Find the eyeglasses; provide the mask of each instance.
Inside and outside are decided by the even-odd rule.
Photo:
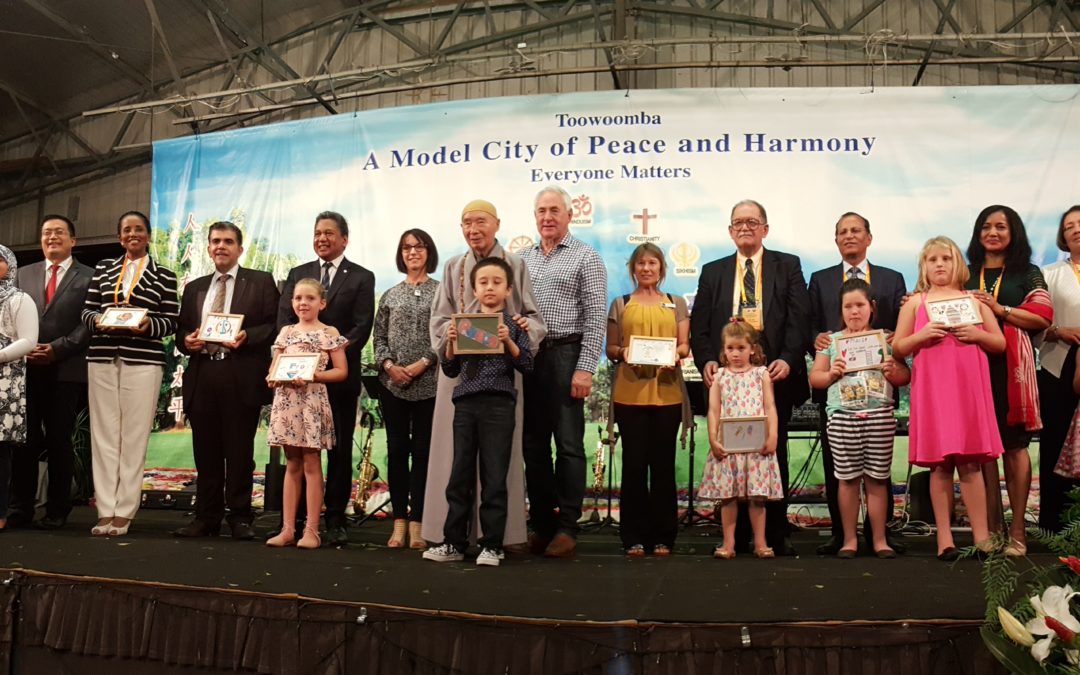
[[[730,229],[735,230],[742,229],[744,228],[753,231],[764,225],[761,221],[754,219],[739,219],[731,221]]]
[[[411,245],[405,244],[401,246],[401,251],[404,253],[408,253],[413,251],[420,252],[425,251],[428,247],[424,244],[419,244]]]

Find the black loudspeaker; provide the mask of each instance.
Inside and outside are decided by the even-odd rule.
[[[912,473],[908,483],[909,497],[909,519],[913,521],[920,521],[931,524],[935,522],[930,495],[930,471],[918,471]]]
[[[706,390],[701,380],[687,380],[685,383],[687,394],[692,412],[695,416],[707,416],[708,412],[708,403]]]
[[[264,511],[281,511],[283,499],[283,482],[286,469],[280,460],[280,449],[272,447],[269,462],[265,464],[264,485]]]

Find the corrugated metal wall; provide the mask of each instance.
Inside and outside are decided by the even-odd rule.
[[[624,61],[642,64],[690,64],[714,61],[774,61],[777,66],[699,67],[619,73],[620,85],[625,88],[732,87],[836,87],[911,86],[919,66],[889,64],[897,58],[920,59],[922,52],[882,46],[874,40],[877,30],[910,35],[934,33],[941,19],[937,0],[879,3],[875,0],[821,2],[834,25],[841,26],[873,7],[866,17],[843,32],[867,36],[861,43],[824,45],[791,40],[778,44],[644,46],[618,54]],[[514,55],[506,50],[521,41],[532,47],[566,46],[567,50],[535,56],[539,71],[605,66],[603,51],[569,49],[599,39],[592,18],[512,38],[479,50],[500,50],[500,56],[463,64],[449,63],[421,69],[396,69],[392,66],[418,57],[416,52],[395,36],[372,26],[349,34],[329,65],[331,73],[378,65],[386,67],[375,87],[487,75],[513,65]],[[791,29],[753,24],[773,22],[803,27],[802,35],[827,23],[809,0],[728,0],[717,7],[732,18],[724,23],[699,15],[698,2],[632,3],[621,26],[614,26],[614,2],[596,3],[606,13],[601,22],[608,40],[624,32],[626,39],[704,38],[743,35],[794,35]],[[0,237],[15,248],[37,247],[38,215],[48,212],[67,213],[76,204],[81,243],[113,240],[116,215],[131,208],[149,210],[151,169],[148,163],[0,211]],[[340,112],[475,98],[613,89],[615,85],[610,71],[449,85],[354,98],[335,103]],[[960,0],[952,13],[956,25],[945,24],[945,33],[1043,32],[1061,23],[1049,2],[1012,27],[1007,24],[1031,6],[1030,0]],[[1077,82],[1073,72],[1016,65],[930,65],[921,80],[922,85],[984,85]],[[183,114],[205,115],[234,102],[241,108],[265,103],[265,99],[247,95],[175,109],[136,113],[120,145],[136,146],[191,133],[190,127],[171,123]],[[444,47],[542,21],[533,9],[508,8],[493,1],[490,12],[462,13],[444,42]],[[300,74],[317,73],[341,24],[316,30],[276,46],[279,54]],[[110,150],[124,121],[124,114],[75,119],[70,126],[104,155]],[[430,15],[414,16],[397,25],[409,40],[424,45],[435,44],[447,24],[449,5],[436,3]],[[964,44],[965,54],[1039,54],[1046,41],[1021,44]],[[224,86],[230,69],[224,66],[189,78],[183,85],[186,91],[218,91]],[[253,123],[263,124],[329,114],[321,106],[313,105],[266,114]],[[54,160],[84,156],[86,152],[66,136],[57,135],[47,150]],[[0,146],[0,160],[32,157],[36,146],[30,138]],[[240,66],[241,81],[250,85],[273,82],[274,77],[248,60]],[[859,61],[853,65],[781,67],[795,58],[816,62]],[[267,92],[270,99],[285,100],[287,92]],[[654,11],[657,7],[684,12],[678,15]],[[955,52],[956,42],[938,46]],[[348,88],[349,80],[335,84]]]

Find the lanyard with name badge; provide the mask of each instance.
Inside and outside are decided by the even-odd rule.
[[[756,330],[761,331],[763,327],[761,307],[762,297],[762,280],[763,274],[759,264],[755,278],[755,304],[751,306],[746,306],[747,300],[744,278],[744,273],[741,274],[737,271],[736,275],[738,280],[740,292],[740,298],[739,315]]]
[[[123,305],[130,305],[130,298],[140,278],[149,255],[145,255],[140,259],[138,268],[136,270],[131,283],[126,293]],[[114,289],[114,305],[119,305],[119,294],[122,286],[122,282],[126,272],[127,265],[129,261],[125,255],[124,263]]]

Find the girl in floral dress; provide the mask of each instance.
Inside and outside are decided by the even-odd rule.
[[[322,544],[318,532],[318,524],[323,498],[323,481],[320,451],[333,447],[335,441],[332,414],[325,383],[343,381],[347,376],[347,364],[344,349],[348,341],[334,328],[318,321],[319,312],[326,308],[326,290],[316,279],[304,279],[295,284],[291,305],[299,320],[297,324],[284,327],[271,348],[276,355],[319,353],[319,363],[310,381],[300,378],[281,381],[268,380],[268,384],[275,389],[267,440],[268,444],[283,446],[287,461],[283,492],[283,527],[279,534],[267,541],[267,545],[277,547],[292,545],[302,548],[317,548]],[[294,528],[301,484],[306,479],[307,519],[302,538],[296,542]],[[326,370],[328,360],[333,367]]]
[[[754,541],[754,555],[759,558],[774,558],[776,553],[766,544],[765,525],[765,501],[782,499],[783,495],[779,464],[776,455],[778,420],[771,380],[764,365],[765,360],[757,331],[742,319],[735,318],[722,330],[723,350],[720,356],[721,368],[716,375],[709,397],[708,428],[711,452],[707,459],[700,491],[701,499],[720,500],[723,542],[714,549],[714,558],[729,559],[735,557],[735,533],[739,501],[747,502]],[[720,425],[723,418],[762,417],[766,418],[766,439],[759,452],[726,452],[722,444]]]

